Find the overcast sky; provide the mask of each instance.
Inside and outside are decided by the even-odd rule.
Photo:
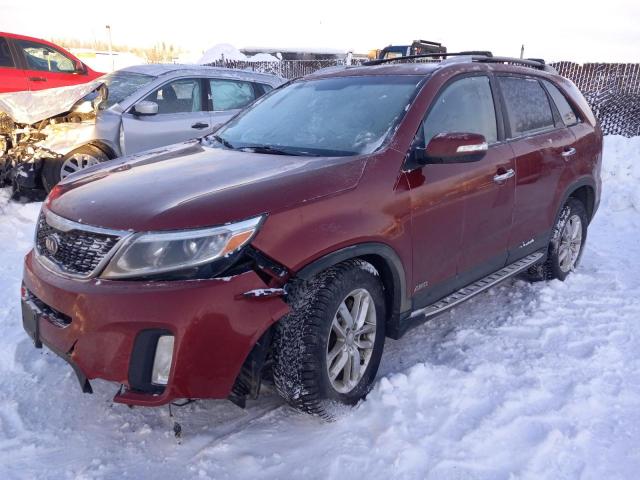
[[[525,45],[525,56],[557,60],[627,62],[640,62],[640,0],[610,0],[599,2],[566,0],[508,1],[495,0],[457,1],[416,1],[402,0],[357,2],[348,0],[294,1],[219,1],[183,0],[179,2],[143,2],[132,0],[89,1],[85,0],[39,0],[17,1],[0,0],[0,30],[43,38],[106,39],[105,24],[111,24],[114,43],[145,47],[163,41],[200,53],[216,43],[230,43],[239,48],[246,46],[319,47],[349,49],[362,53],[391,44],[405,44],[419,38],[443,42],[450,50],[492,50],[494,54],[519,56],[521,43]]]

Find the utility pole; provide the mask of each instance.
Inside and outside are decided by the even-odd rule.
[[[524,57],[524,44],[522,44],[521,47],[520,58],[523,59]]]
[[[112,67],[112,71],[116,70],[115,69],[115,64],[113,55],[112,44],[112,40],[111,29],[110,25],[106,25],[106,27],[108,34],[109,54],[109,55],[111,59]]]

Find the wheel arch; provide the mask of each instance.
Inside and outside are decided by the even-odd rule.
[[[567,188],[557,209],[558,214],[569,198],[575,198],[582,202],[587,212],[589,223],[592,219],[596,208],[596,191],[595,182],[590,178],[583,178],[573,183]]]
[[[384,243],[368,242],[342,248],[325,255],[311,262],[297,272],[295,276],[306,280],[311,278],[327,268],[347,260],[356,259],[361,259],[368,262],[374,266],[378,272],[384,287],[386,304],[390,313],[387,323],[397,322],[401,313],[411,309],[410,300],[407,295],[405,270],[402,261],[394,249]]]
[[[113,147],[106,142],[98,140],[94,140],[86,144],[95,147],[102,151],[110,160],[114,159],[118,157],[118,155]]]

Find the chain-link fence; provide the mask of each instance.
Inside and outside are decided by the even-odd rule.
[[[640,64],[618,64],[592,63],[581,65],[570,62],[560,62],[553,64],[560,74],[572,80],[583,93],[596,116],[600,121],[605,134],[616,134],[628,137],[640,135]]]
[[[640,64],[622,64],[592,63],[581,65],[570,62],[559,62],[553,64],[560,74],[572,80],[584,94],[594,113],[600,121],[605,134],[617,134],[629,137],[640,135]],[[285,60],[278,62],[260,62],[221,60],[210,65],[219,67],[234,68],[274,74],[290,79],[306,75],[323,68],[345,65],[347,60],[336,59],[332,60]],[[349,62],[353,65],[361,63],[360,59],[353,59]]]

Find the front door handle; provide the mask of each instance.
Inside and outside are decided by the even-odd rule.
[[[562,157],[567,158],[576,154],[576,149],[573,147],[568,147],[570,148],[566,148],[562,153]]]
[[[28,78],[30,81],[37,82],[45,82],[48,80],[44,77],[41,77],[33,76]]]
[[[515,171],[512,169],[510,169],[506,171],[507,172],[496,174],[493,178],[494,182],[498,184],[501,184],[505,182],[510,178],[511,178],[515,175]]]
[[[203,129],[209,127],[209,125],[205,123],[199,122],[192,125],[191,128],[198,129]]]

